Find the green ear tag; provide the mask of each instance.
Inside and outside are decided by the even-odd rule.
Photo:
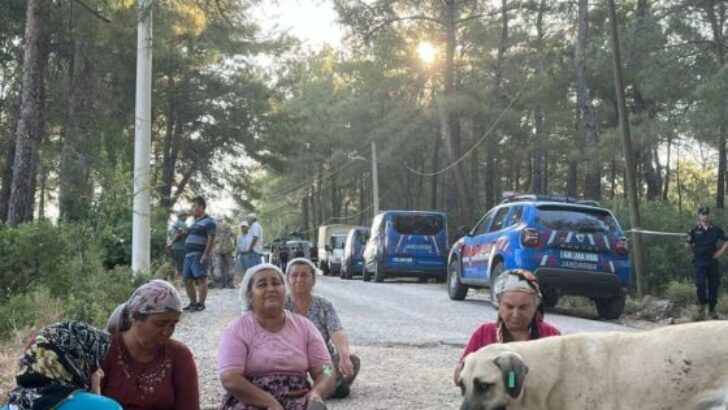
[[[508,388],[511,389],[515,388],[516,386],[516,375],[514,371],[509,371],[508,376]]]

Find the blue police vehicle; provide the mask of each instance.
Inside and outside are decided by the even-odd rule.
[[[341,274],[341,279],[351,279],[354,274],[359,274],[362,272],[364,259],[363,256],[364,247],[370,235],[370,228],[366,227],[358,227],[350,230],[346,237],[344,248],[344,254],[342,263]]]
[[[533,272],[539,280],[544,298],[544,305],[548,307],[556,305],[560,295],[575,295],[594,299],[600,317],[611,319],[617,318],[623,313],[630,276],[630,265],[627,242],[623,232],[612,212],[593,201],[578,201],[568,197],[550,196],[519,195],[508,198],[485,214],[468,233],[454,244],[448,259],[448,292],[451,299],[464,300],[469,288],[491,288],[491,300],[495,301],[492,286],[500,273],[507,269],[522,268]]]
[[[370,281],[373,275],[375,281],[380,282],[389,277],[417,277],[422,281],[432,278],[445,281],[447,266],[447,219],[445,214],[440,212],[391,210],[380,213],[373,218],[370,237],[365,247],[364,254],[363,281]]]

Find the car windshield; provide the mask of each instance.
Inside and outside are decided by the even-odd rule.
[[[547,228],[557,230],[567,230],[585,233],[608,233],[618,230],[618,226],[612,215],[607,210],[567,207],[554,205],[546,205],[537,207],[536,222]]]
[[[346,237],[346,235],[335,235],[331,237],[331,243],[333,248],[338,249],[343,249],[345,245]]]
[[[408,235],[414,234],[417,235],[435,235],[442,231],[443,227],[443,221],[441,216],[437,215],[395,215],[393,219],[393,227],[399,234]]]
[[[355,233],[355,237],[358,242],[362,244],[366,243],[369,237],[369,231],[357,230]]]

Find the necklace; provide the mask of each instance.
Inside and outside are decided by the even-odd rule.
[[[153,363],[157,360],[152,361],[139,373],[135,370],[133,365],[134,361],[128,352],[121,336],[119,340],[121,344],[118,350],[117,361],[124,373],[127,379],[133,382],[137,389],[142,400],[146,397],[155,393],[155,386],[162,382],[167,377],[167,372],[171,370],[171,361],[167,355],[167,348],[166,343],[162,346],[161,359],[158,363]]]

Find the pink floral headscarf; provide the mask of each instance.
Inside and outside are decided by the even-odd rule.
[[[137,288],[128,300],[118,306],[111,315],[107,324],[106,328],[110,333],[114,333],[128,330],[131,326],[131,319],[134,314],[140,314],[147,315],[168,312],[182,312],[182,303],[180,295],[176,288],[168,282],[163,280],[155,279]]]

